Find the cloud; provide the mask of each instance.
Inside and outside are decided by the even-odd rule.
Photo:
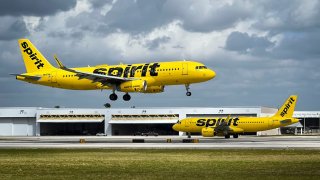
[[[305,31],[307,27],[307,29],[312,29],[320,27],[320,23],[319,18],[320,14],[319,10],[320,6],[320,2],[316,0],[301,1],[297,0],[283,0],[279,1],[254,1],[253,3],[256,8],[257,6],[257,13],[256,22],[252,25],[257,28],[274,32],[281,32],[290,31],[288,32],[297,31]]]
[[[209,32],[214,31],[221,30],[235,26],[237,22],[245,19],[251,16],[251,10],[247,3],[243,1],[235,1],[231,2],[223,1],[208,1],[210,0],[192,1],[193,0],[187,1],[182,0],[180,1],[167,1],[167,8],[165,14],[167,12],[183,22],[183,28],[189,31],[202,32]]]
[[[312,58],[312,59],[316,58],[319,59],[320,57],[319,44],[320,46],[320,29],[316,29],[318,30],[312,30],[305,32],[293,32],[283,33],[282,36],[283,36],[277,47],[274,51],[274,56],[277,57],[281,58],[302,59],[308,59]]]
[[[11,0],[9,1],[5,1],[1,2],[0,11],[0,16],[6,15],[15,16],[43,16],[52,15],[60,11],[66,11],[76,6],[76,0],[48,0],[44,1],[40,0],[27,0],[29,1],[21,0]]]
[[[6,40],[6,41],[20,38],[29,35],[29,31],[28,31],[25,23],[21,17],[19,18],[4,16],[5,17],[0,17],[0,21],[2,25],[1,27],[0,25],[0,40]]]
[[[164,36],[165,37],[160,37],[147,42],[146,45],[147,46],[149,50],[154,50],[158,48],[159,48],[160,45],[169,41],[170,39],[170,37]]]
[[[168,86],[162,94],[132,94],[132,100],[128,102],[118,101],[112,103],[113,107],[129,107],[134,105],[138,107],[163,106],[187,106],[192,102],[192,106],[227,106],[240,105],[253,106],[262,105],[274,107],[281,103],[290,94],[299,94],[298,109],[313,110],[319,110],[319,104],[315,99],[320,98],[320,87],[317,83],[320,78],[318,68],[320,64],[318,47],[320,46],[319,27],[319,1],[282,0],[278,1],[256,1],[238,0],[218,1],[200,0],[150,1],[136,0],[128,1],[118,0],[96,1],[81,0],[77,1],[45,1],[46,5],[32,1],[7,1],[0,8],[0,22],[8,26],[0,26],[0,80],[4,88],[0,88],[1,106],[38,106],[51,107],[55,105],[74,107],[102,107],[111,91],[72,91],[39,86],[17,81],[7,74],[24,72],[24,66],[16,39],[22,37],[29,38],[45,56],[54,64],[52,55],[56,53],[66,66],[72,67],[102,64],[135,63],[189,59],[202,62],[217,72],[216,78],[208,82],[191,85],[192,97],[186,97],[184,86]],[[124,93],[117,92],[120,97]],[[46,12],[42,11],[49,8]],[[10,2],[12,6],[8,7]]]
[[[170,1],[164,0],[152,1],[146,0],[126,1],[121,0],[112,2],[108,1],[104,2],[91,2],[93,11],[84,13],[81,18],[74,18],[75,23],[70,22],[70,24],[85,23],[79,19],[95,16],[94,17],[93,21],[97,22],[90,25],[79,26],[85,30],[101,30],[100,32],[113,32],[117,30],[123,31],[127,33],[136,34],[143,32],[149,32],[156,28],[176,21],[180,21],[183,28],[188,31],[199,32],[208,32],[226,29],[235,26],[240,21],[250,17],[252,15],[249,3],[237,1],[229,3],[224,1],[215,1],[203,0],[199,1],[183,0]],[[107,3],[109,9],[107,13],[102,13],[103,9]]]
[[[225,49],[233,51],[236,51],[240,53],[249,53],[255,55],[260,55],[265,54],[267,49],[273,47],[274,43],[269,41],[267,37],[259,37],[255,35],[250,36],[248,33],[243,33],[236,31],[237,32],[232,32],[228,37],[226,41]]]

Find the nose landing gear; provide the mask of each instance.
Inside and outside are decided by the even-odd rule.
[[[193,94],[188,90],[190,89],[189,85],[190,86],[189,84],[185,84],[185,86],[187,93],[186,91],[186,96],[191,96]]]

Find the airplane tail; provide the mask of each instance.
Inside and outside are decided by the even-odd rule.
[[[26,72],[29,73],[37,71],[51,70],[56,67],[51,65],[36,47],[27,39],[19,39],[18,41],[21,52],[24,62],[26,68]]]
[[[292,117],[293,115],[293,114],[297,100],[298,96],[296,95],[291,95],[285,102],[274,116],[279,117],[279,116],[284,117]]]

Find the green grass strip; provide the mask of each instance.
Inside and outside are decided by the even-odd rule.
[[[320,175],[320,150],[139,150],[95,149],[0,149],[0,179],[319,179]]]

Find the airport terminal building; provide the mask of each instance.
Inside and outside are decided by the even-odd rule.
[[[117,136],[138,135],[142,133],[154,132],[160,135],[183,135],[183,134],[172,130],[171,126],[179,120],[189,117],[225,117],[229,115],[234,116],[240,116],[261,117],[273,115],[278,109],[263,107],[231,107],[209,108],[187,108],[183,107],[165,108],[131,108],[121,109],[115,108],[99,109],[65,108],[51,108],[29,107],[8,107],[6,108],[0,108],[0,136],[48,136],[71,135],[100,135]],[[294,116],[302,120],[293,126],[275,130],[272,132],[277,134],[284,133],[307,134],[320,132],[320,111],[295,111]],[[258,135],[263,135],[265,132],[258,132]]]

